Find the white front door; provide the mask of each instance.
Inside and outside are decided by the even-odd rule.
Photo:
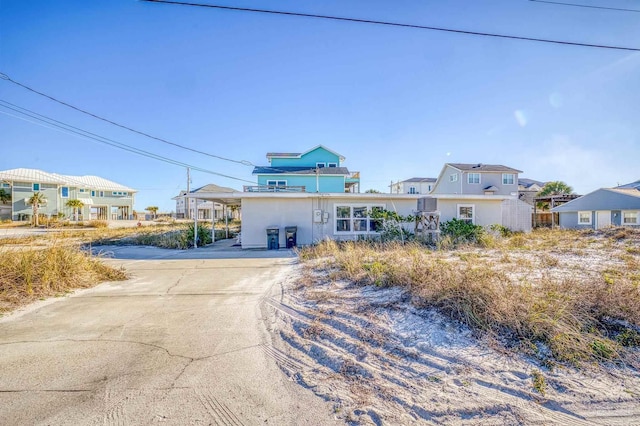
[[[611,226],[611,211],[597,211],[596,214],[596,229],[599,229]]]

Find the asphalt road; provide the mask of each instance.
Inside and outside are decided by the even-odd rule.
[[[145,248],[114,248],[116,258],[108,261],[125,267],[132,275],[129,281],[109,283],[34,307],[25,312],[0,319],[0,425],[36,424],[57,425],[214,424],[218,425],[297,424],[335,424],[331,405],[285,376],[278,363],[286,362],[286,355],[275,348],[267,325],[272,321],[264,302],[266,297],[279,292],[278,283],[289,271],[294,260],[289,252],[254,252],[217,250],[173,251]]]

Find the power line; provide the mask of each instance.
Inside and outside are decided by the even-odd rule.
[[[146,2],[167,4],[185,6],[209,8],[236,11],[268,14],[321,19],[348,22],[380,25],[416,29],[438,31],[470,35],[501,38],[565,45],[629,51],[640,51],[640,48],[636,48],[575,42],[547,39],[480,32],[428,26],[385,21],[372,20],[324,15],[312,14],[284,11],[236,7],[198,3],[184,2],[180,2],[168,0],[140,0]]]
[[[14,80],[7,75],[0,72],[0,78],[53,101],[60,104],[97,119],[146,137],[152,139],[183,149],[193,152],[222,160],[236,163],[248,166],[253,166],[253,164],[245,160],[236,160],[209,153],[195,149],[166,140],[121,124],[93,113],[81,108],[75,106],[32,88],[26,85]]]
[[[255,184],[255,182],[212,171],[175,160],[147,151],[136,148],[131,146],[82,129],[54,119],[16,105],[4,100],[0,99],[0,106],[31,118],[37,121],[29,120],[23,117],[8,113],[4,111],[0,111],[0,113],[40,126],[65,133],[78,135],[86,139],[90,139],[113,147],[137,154],[146,157],[182,167],[188,167],[194,170],[234,180]]]
[[[543,3],[558,5],[577,7],[585,8],[600,9],[618,11],[633,12],[640,13],[640,10],[636,9],[614,8],[612,7],[598,6],[579,4],[573,3],[559,2],[543,0],[530,0],[528,1]]]

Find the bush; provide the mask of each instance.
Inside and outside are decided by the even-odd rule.
[[[478,243],[483,239],[485,232],[484,227],[465,221],[454,218],[451,220],[440,224],[441,235],[445,237],[451,237],[454,244],[467,243]]]
[[[108,226],[108,222],[104,220],[92,220],[88,222],[87,226],[95,228],[107,228]]]

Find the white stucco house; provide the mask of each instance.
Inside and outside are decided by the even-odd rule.
[[[500,224],[514,230],[531,230],[531,206],[518,200],[517,170],[501,166],[456,165],[452,167],[447,163],[439,177],[450,183],[452,174],[459,173],[458,179],[469,179],[468,185],[457,184],[448,191],[443,190],[446,185],[434,184],[434,189],[430,195],[405,193],[351,193],[344,184],[344,192],[322,192],[317,190],[331,185],[319,184],[295,185],[271,183],[247,187],[241,192],[212,192],[202,191],[184,195],[197,203],[200,199],[224,205],[241,205],[242,217],[241,244],[243,249],[285,247],[291,243],[291,233],[295,231],[295,245],[308,245],[327,238],[338,240],[352,240],[379,235],[378,223],[368,215],[372,210],[378,208],[394,211],[403,216],[417,214],[419,200],[425,198],[433,200],[430,204],[437,207],[441,222],[456,218],[484,226]],[[302,162],[306,154],[312,154],[315,162],[323,155],[321,146],[294,156]],[[324,176],[316,172],[312,180],[321,180]],[[328,155],[338,155],[333,151],[328,150]],[[474,171],[468,172],[463,169],[467,167]],[[483,181],[484,185],[474,186]],[[312,168],[318,170],[314,162]],[[484,174],[477,178],[476,173]]]

